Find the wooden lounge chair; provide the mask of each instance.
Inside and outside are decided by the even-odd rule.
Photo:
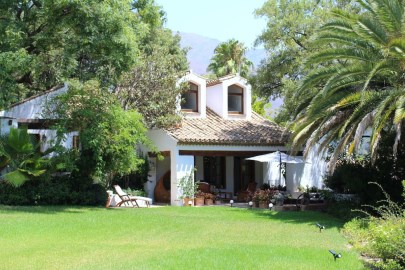
[[[128,204],[133,207],[139,207],[139,205],[137,201],[144,201],[147,207],[150,207],[151,202],[152,204],[152,199],[146,197],[138,196],[133,196],[128,194],[123,191],[119,185],[114,185],[114,188],[118,196],[120,197],[121,201],[115,206],[119,207],[123,205],[128,205]]]

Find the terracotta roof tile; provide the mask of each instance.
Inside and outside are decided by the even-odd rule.
[[[225,120],[208,108],[207,109],[207,118],[203,119],[191,118],[184,118],[181,123],[180,127],[174,127],[166,130],[177,140],[179,144],[209,144],[232,145],[262,145],[273,146],[284,145],[287,143],[290,133],[285,129],[253,112],[251,120]]]

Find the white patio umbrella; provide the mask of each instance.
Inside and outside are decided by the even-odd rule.
[[[262,162],[269,162],[278,163],[279,169],[279,183],[281,183],[281,167],[282,163],[305,163],[305,161],[301,158],[288,155],[279,151],[278,151],[271,153],[248,158],[245,160],[252,160]]]

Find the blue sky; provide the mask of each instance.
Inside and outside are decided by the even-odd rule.
[[[166,27],[174,31],[178,31],[198,34],[207,37],[217,39],[221,41],[225,41],[234,38],[245,43],[245,46],[252,48],[255,40],[265,27],[266,23],[264,19],[255,17],[253,13],[255,9],[260,8],[266,0],[154,0],[158,5],[162,6],[167,15],[167,20]]]

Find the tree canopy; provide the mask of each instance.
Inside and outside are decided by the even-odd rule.
[[[330,10],[333,8],[340,8],[346,10],[356,10],[356,6],[349,0],[336,1],[322,0],[310,0],[306,1],[294,0],[268,0],[263,6],[256,11],[256,16],[265,18],[267,21],[267,26],[256,41],[256,45],[263,44],[269,55],[260,65],[255,75],[250,78],[250,82],[253,90],[257,95],[267,100],[278,97],[282,97],[284,101],[282,109],[274,120],[279,123],[285,123],[293,119],[293,113],[297,105],[297,100],[294,93],[302,77],[309,72],[309,68],[303,65],[304,59],[320,48],[318,46],[314,47],[309,43],[317,28],[330,17]]]
[[[186,57],[186,51],[180,48],[178,36],[174,36],[170,30],[164,28],[165,12],[151,0],[97,0],[48,0],[26,1],[4,0],[0,4],[0,111],[11,104],[49,89],[64,82],[69,82],[69,91],[67,95],[62,95],[54,101],[59,105],[51,107],[56,110],[48,113],[61,120],[58,125],[61,140],[66,132],[75,130],[80,132],[81,151],[79,161],[83,174],[98,180],[107,175],[109,179],[115,174],[125,174],[135,171],[142,160],[135,151],[139,143],[154,149],[147,137],[145,123],[149,127],[162,126],[173,122],[176,106],[176,99],[179,95],[180,91],[176,84],[177,80],[188,68]]]
[[[206,71],[211,71],[219,77],[224,76],[230,74],[234,74],[239,73],[242,77],[247,77],[252,66],[253,66],[252,62],[248,60],[245,56],[246,48],[243,43],[234,39],[227,40],[229,41],[221,43],[216,47],[214,51],[214,55],[211,59],[210,63]]]
[[[63,0],[45,0],[27,1],[3,0],[0,5],[0,76],[1,86],[0,109],[26,97],[50,88],[70,78],[77,78],[83,81],[91,79],[97,79],[105,86],[116,82],[123,71],[129,70],[136,61],[138,53],[137,41],[145,34],[145,24],[137,13],[132,11],[134,2],[127,0],[112,1],[104,0],[99,1],[91,0],[86,1],[76,0],[71,1]]]
[[[91,176],[93,179],[105,181],[106,187],[113,176],[118,175],[128,174],[136,170],[143,161],[142,157],[136,150],[140,144],[147,146],[153,150],[152,142],[146,137],[146,128],[143,123],[142,115],[133,110],[123,110],[114,95],[102,89],[97,81],[89,81],[83,84],[77,81],[70,81],[68,93],[57,96],[49,105],[57,110],[52,110],[52,116],[59,119],[64,119],[64,122],[60,122],[57,128],[60,134],[65,134],[73,130],[79,132],[81,149],[80,153],[78,166],[82,174]]]
[[[392,130],[396,132],[396,136],[393,142],[393,152],[395,156],[401,137],[405,116],[404,61],[405,43],[404,28],[405,8],[403,0],[359,0],[358,4],[362,9],[361,13],[348,12],[341,9],[335,9],[330,20],[322,26],[316,35],[312,46],[320,48],[306,60],[306,67],[311,70],[302,81],[294,97],[300,101],[296,111],[297,115],[294,131],[294,145],[299,146],[305,141],[308,149],[316,142],[322,141],[321,147],[325,148],[333,141],[339,142],[336,146],[330,162],[332,166],[342,152],[348,149],[350,153],[356,151],[365,132],[368,128],[372,129],[370,148],[371,156],[375,158],[380,140]],[[304,96],[309,98],[298,98]]]

